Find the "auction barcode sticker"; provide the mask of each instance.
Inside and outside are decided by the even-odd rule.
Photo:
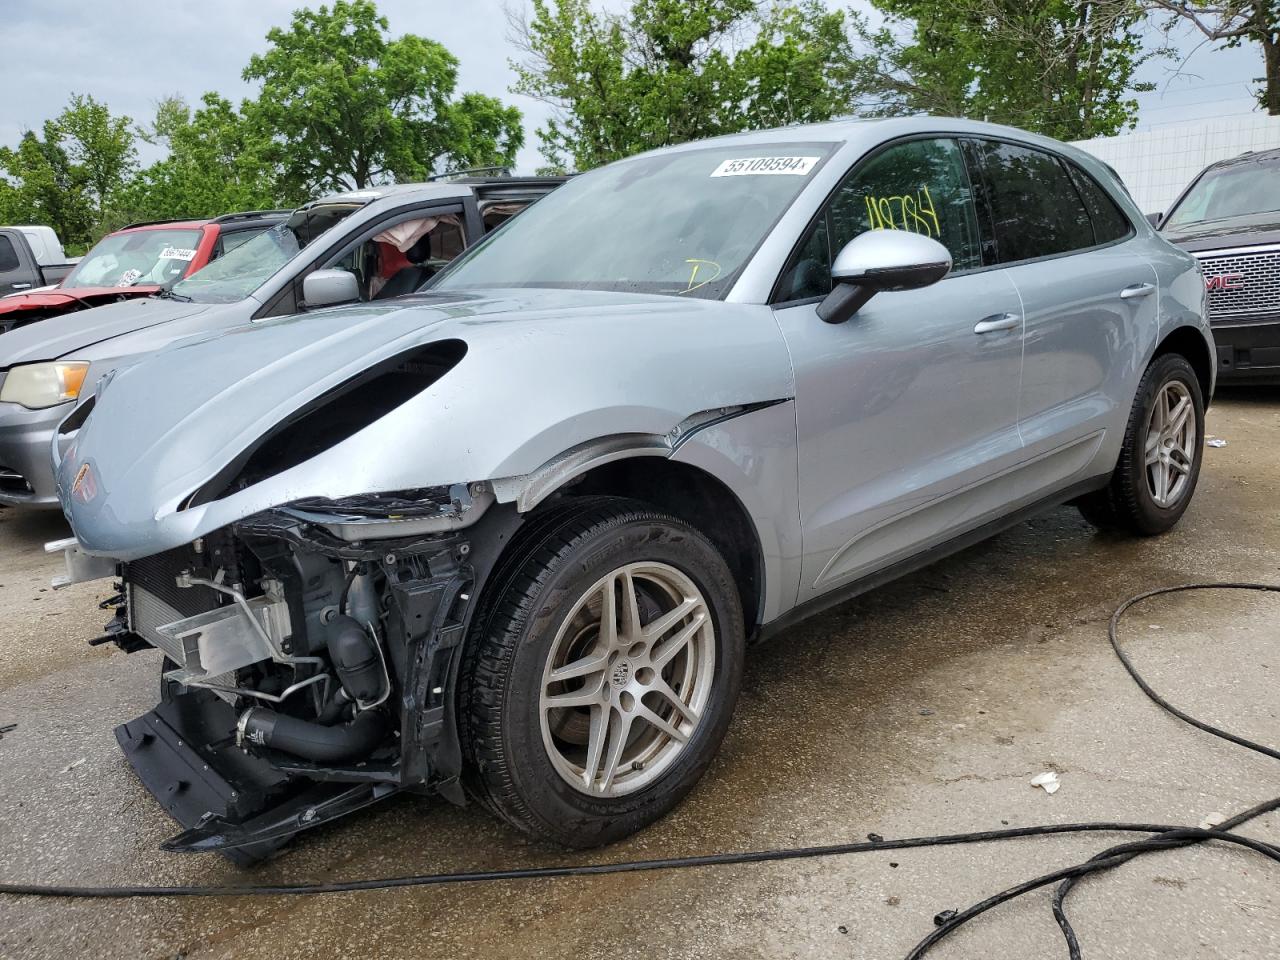
[[[196,256],[196,250],[192,248],[176,248],[172,246],[167,246],[161,251],[159,259],[190,261]]]
[[[741,176],[748,175],[788,175],[805,176],[809,174],[820,158],[815,156],[773,156],[732,159],[724,161],[711,173],[711,177]]]

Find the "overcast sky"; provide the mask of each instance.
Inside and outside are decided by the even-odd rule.
[[[193,104],[204,91],[214,90],[237,102],[253,92],[239,77],[250,55],[265,48],[265,35],[270,26],[287,24],[298,0],[172,0],[160,5],[121,0],[6,0],[0,34],[0,74],[5,92],[0,109],[0,143],[14,144],[25,129],[36,129],[61,110],[72,92],[89,93],[137,121],[150,121],[159,98],[177,92]],[[396,35],[410,31],[442,42],[460,60],[460,89],[480,91],[517,104],[525,113],[527,137],[518,161],[522,170],[531,171],[539,162],[535,130],[548,114],[545,105],[508,92],[514,78],[507,62],[516,54],[508,42],[502,0],[380,0],[379,5]],[[1141,76],[1160,85],[1157,91],[1140,96],[1140,128],[1252,111],[1251,81],[1262,73],[1261,56],[1256,47],[1225,51],[1202,45],[1190,31],[1181,31],[1177,44],[1187,63],[1160,62],[1146,65]],[[622,8],[626,0],[604,0],[610,8]]]

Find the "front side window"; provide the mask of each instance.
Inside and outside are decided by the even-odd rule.
[[[951,254],[955,271],[969,269],[982,265],[981,245],[973,194],[960,147],[953,139],[920,139],[893,145],[859,164],[841,186],[811,228],[784,271],[775,300],[785,301],[824,296],[831,291],[831,264],[835,255],[853,238],[870,230],[907,230],[937,239]]]
[[[663,152],[622,161],[578,176],[542,198],[455,262],[432,287],[437,290],[507,287],[540,287],[622,291],[713,299],[723,297],[766,235],[803,189],[834,145],[827,143],[760,143]]]
[[[75,288],[106,287],[128,287],[140,285],[169,285],[179,280],[189,268],[201,240],[201,231],[197,229],[138,229],[107,236],[94,246],[62,283],[62,287]]]
[[[1083,202],[1062,161],[1050,153],[1016,144],[990,140],[973,140],[973,150],[986,184],[999,262],[1009,263],[1056,255],[1091,247],[1095,244],[1092,224]]]
[[[345,270],[356,275],[362,301],[387,299],[414,292],[463,251],[465,244],[460,211],[411,218],[385,228],[366,240],[341,253],[326,264],[324,268]]]

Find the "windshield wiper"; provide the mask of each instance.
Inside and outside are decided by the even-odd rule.
[[[192,302],[192,298],[187,296],[177,294],[168,289],[163,289],[154,295],[156,298],[171,299],[182,302]]]

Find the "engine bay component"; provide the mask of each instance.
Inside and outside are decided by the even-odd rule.
[[[66,573],[53,578],[51,585],[55,591],[74,584],[107,578],[115,574],[116,564],[113,560],[91,556],[83,552],[78,541],[74,537],[44,544],[44,551],[49,554],[63,552]]]
[[[324,524],[275,508],[175,549],[121,565],[120,593],[108,634],[127,651],[152,646],[166,654],[161,704],[117,730],[117,737],[139,777],[186,830],[167,845],[174,850],[221,850],[240,863],[252,862],[279,846],[293,833],[403,790],[437,794],[461,803],[461,752],[452,705],[471,600],[503,543],[522,522],[515,510],[505,506],[489,511],[469,529],[364,542],[338,537]],[[473,547],[485,558],[475,566]]]
[[[350,723],[329,726],[287,715],[263,707],[253,707],[240,716],[237,726],[237,745],[253,744],[282,751],[315,762],[330,763],[363,758],[373,751],[386,732],[385,718],[377,711],[360,712]]]
[[[384,658],[377,640],[354,618],[345,614],[335,614],[326,625],[328,653],[343,690],[364,710],[380,705],[390,694],[390,680]]]
[[[322,498],[305,498],[280,507],[281,512],[318,525],[335,536],[351,542],[438,533],[462,529],[476,522],[495,501],[493,489],[487,483],[472,483],[327,500]]]
[[[283,647],[291,633],[288,606],[281,598],[272,599],[269,594],[248,600],[236,591],[236,602],[157,628],[157,634],[169,642],[161,648],[180,668],[165,674],[167,678],[186,685],[194,685],[270,659],[287,660]],[[199,582],[188,578],[188,585]]]

